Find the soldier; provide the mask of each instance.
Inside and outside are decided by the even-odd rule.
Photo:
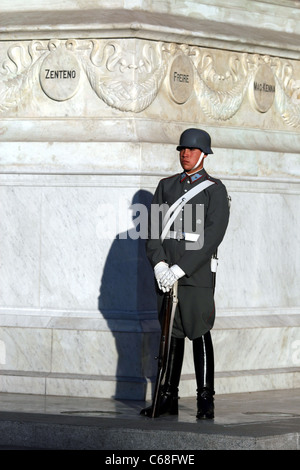
[[[211,269],[211,260],[223,238],[228,224],[229,208],[227,192],[223,182],[209,176],[203,167],[203,160],[212,152],[210,135],[203,130],[191,128],[182,133],[177,149],[180,153],[180,162],[184,172],[160,181],[154,195],[151,207],[151,221],[146,248],[148,258],[154,270],[157,289],[159,319],[161,323],[162,307],[164,293],[169,291],[176,282],[178,287],[178,302],[172,327],[168,364],[160,402],[159,415],[170,414],[178,415],[178,390],[184,354],[185,337],[193,342],[193,353],[197,390],[197,418],[214,419],[214,353],[210,331],[213,327],[215,316],[214,291],[214,275]],[[155,207],[171,207],[177,201],[182,201],[190,195],[191,199],[184,207],[182,203],[180,213],[173,222],[164,220],[165,230],[164,238],[155,236],[154,223],[153,211]],[[152,406],[142,410],[139,414],[151,417]],[[202,208],[203,216],[201,221],[197,208]],[[186,216],[186,210],[188,203],[191,209]],[[188,233],[185,228],[188,221],[190,229]],[[160,233],[163,228],[160,223]]]

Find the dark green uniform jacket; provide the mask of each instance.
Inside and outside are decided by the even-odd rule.
[[[185,194],[193,187],[208,179],[214,183],[191,199],[188,203],[192,208],[192,214],[196,218],[196,205],[203,205],[204,220],[193,220],[193,226],[196,232],[197,222],[204,227],[198,249],[189,249],[191,242],[187,243],[185,239],[180,240],[167,238],[162,243],[158,237],[153,237],[153,231],[151,225],[151,217],[149,224],[149,237],[146,244],[146,250],[148,258],[153,267],[159,262],[165,260],[170,266],[176,264],[187,274],[178,281],[178,293],[179,305],[177,318],[174,324],[174,335],[181,336],[187,336],[192,339],[202,335],[212,328],[215,316],[213,294],[213,276],[211,270],[211,258],[224,237],[229,219],[229,208],[227,190],[221,181],[210,176],[203,169],[190,177],[185,173],[178,174],[161,180],[158,185],[151,204],[158,205],[166,204],[170,207],[177,199]],[[162,301],[162,292],[158,290],[158,307],[160,311]],[[175,230],[173,225],[170,230]]]

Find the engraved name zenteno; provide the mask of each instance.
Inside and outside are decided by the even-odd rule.
[[[76,70],[53,70],[45,68],[45,79],[74,79],[76,76]]]

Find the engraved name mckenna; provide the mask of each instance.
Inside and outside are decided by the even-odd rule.
[[[76,71],[74,70],[57,70],[45,69],[45,79],[72,79],[76,77]]]
[[[270,84],[264,83],[262,83],[254,82],[254,90],[262,91],[267,92],[275,92],[275,86]]]

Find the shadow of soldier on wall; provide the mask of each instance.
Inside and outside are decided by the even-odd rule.
[[[145,190],[139,190],[133,197],[131,206],[134,228],[118,234],[112,244],[107,257],[101,281],[98,302],[99,309],[105,319],[114,337],[116,350],[108,353],[113,355],[117,354],[117,357],[112,357],[111,362],[117,361],[115,399],[127,399],[144,400],[148,380],[156,374],[156,364],[154,358],[156,354],[159,340],[159,324],[157,318],[157,305],[154,284],[154,277],[152,268],[146,256],[145,247],[147,232],[147,224],[142,227],[141,220],[145,218],[153,197],[151,193]]]

